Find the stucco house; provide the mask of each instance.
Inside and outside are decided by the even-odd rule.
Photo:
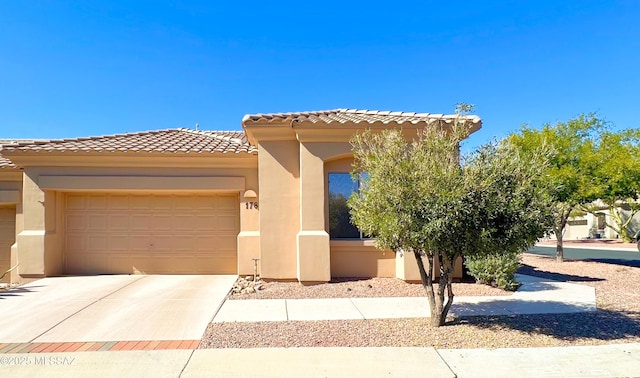
[[[0,272],[19,263],[9,280],[19,282],[40,277],[73,274],[253,274],[254,259],[258,259],[259,273],[265,279],[323,282],[335,277],[396,277],[407,280],[420,279],[412,256],[377,250],[371,241],[348,227],[334,227],[329,220],[330,192],[348,194],[356,188],[348,176],[353,161],[349,139],[356,133],[368,129],[400,128],[409,139],[425,127],[447,127],[457,119],[455,115],[338,109],[326,111],[246,115],[242,120],[243,131],[203,131],[183,128],[61,140],[5,142],[0,157]],[[481,127],[481,120],[476,116],[461,117],[472,133]]]
[[[564,240],[597,239],[616,239],[621,238],[617,231],[609,226],[611,224],[615,225],[615,219],[612,213],[618,213],[623,220],[627,221],[632,214],[634,216],[629,222],[627,229],[629,236],[633,236],[640,231],[640,213],[634,213],[628,206],[622,205],[618,208],[612,209],[601,200],[597,200],[588,205],[593,209],[596,209],[595,214],[586,212],[569,218],[568,222],[563,234]],[[551,235],[550,238],[556,239],[556,235]]]

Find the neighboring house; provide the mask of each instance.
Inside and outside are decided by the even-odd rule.
[[[586,239],[616,239],[621,237],[615,230],[607,226],[607,224],[616,224],[611,214],[609,206],[598,200],[591,205],[596,207],[598,210],[596,214],[588,213],[570,218],[564,232],[563,238],[567,240]],[[640,229],[640,214],[635,214],[628,227],[628,230],[631,235],[635,235]],[[615,209],[619,211],[624,219],[627,219],[631,213],[628,209]]]
[[[349,195],[353,186],[348,176],[353,160],[349,140],[356,133],[368,129],[401,128],[408,139],[427,126],[448,127],[456,120],[456,115],[443,115],[337,109],[328,111],[246,115],[242,121],[243,131],[206,131],[175,129],[73,139],[12,143],[2,146],[0,167],[0,269],[20,263],[11,278],[14,282],[47,276],[70,274],[253,274],[255,259],[259,259],[260,274],[264,279],[297,280],[303,282],[323,282],[335,277],[396,277],[407,280],[419,280],[416,264],[409,255],[402,256],[375,249],[373,242],[352,229],[341,229],[329,224],[330,193]],[[474,115],[461,118],[473,133],[481,127],[481,120]],[[462,275],[459,263],[456,274]]]

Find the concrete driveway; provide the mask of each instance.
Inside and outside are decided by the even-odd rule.
[[[0,343],[34,343],[165,340],[199,340],[235,281],[236,276],[220,275],[104,275],[98,276],[53,277],[41,279],[7,292],[0,292]]]

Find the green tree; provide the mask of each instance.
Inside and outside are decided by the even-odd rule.
[[[436,125],[428,126],[413,142],[406,142],[400,130],[385,130],[379,133],[367,131],[352,138],[354,158],[354,174],[367,171],[366,179],[359,193],[352,195],[348,201],[353,222],[366,234],[376,235],[376,247],[414,255],[429,302],[433,327],[443,325],[454,298],[451,282],[454,261],[461,255],[486,255],[499,251],[523,249],[529,247],[544,232],[540,222],[547,218],[544,195],[537,178],[546,164],[543,153],[538,154],[538,159],[522,158],[517,151],[506,144],[484,146],[460,164],[458,143],[469,135],[463,113],[458,118],[452,127],[443,129]],[[435,292],[433,269],[435,259],[439,273],[438,288]]]
[[[511,134],[508,138],[508,142],[516,147],[524,154],[535,154],[541,148],[550,148],[552,152],[548,169],[543,176],[553,202],[551,210],[553,217],[553,231],[557,240],[556,258],[558,262],[563,262],[563,234],[569,218],[575,213],[579,205],[592,202],[597,199],[601,192],[601,188],[595,179],[598,160],[596,152],[600,137],[605,130],[605,122],[593,114],[583,115],[565,122],[559,122],[555,125],[546,124],[539,130],[523,126],[519,132]]]
[[[616,132],[607,131],[603,132],[589,162],[592,166],[593,176],[596,182],[594,186],[597,190],[596,196],[605,204],[609,212],[611,222],[605,220],[607,226],[611,228],[626,241],[630,242],[635,234],[629,227],[634,216],[640,212],[640,129],[629,129]],[[601,210],[597,203],[591,203],[584,206],[585,210],[595,215]]]

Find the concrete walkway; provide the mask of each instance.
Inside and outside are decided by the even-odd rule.
[[[429,307],[426,297],[388,297],[386,298],[342,298],[320,299],[267,299],[245,300],[227,300],[214,318],[214,322],[247,322],[266,321],[311,320],[367,319],[429,317]],[[516,292],[509,296],[477,297],[455,297],[451,312],[453,316],[481,316],[552,313],[572,313],[596,310],[595,289],[589,286],[549,280],[523,275],[517,275],[517,280],[523,284]]]
[[[606,377],[640,376],[640,344],[622,344],[616,345],[551,348],[471,349],[398,348],[286,348],[170,350],[32,354],[0,354],[0,377],[31,377],[36,376],[59,377],[285,377],[448,377]]]

